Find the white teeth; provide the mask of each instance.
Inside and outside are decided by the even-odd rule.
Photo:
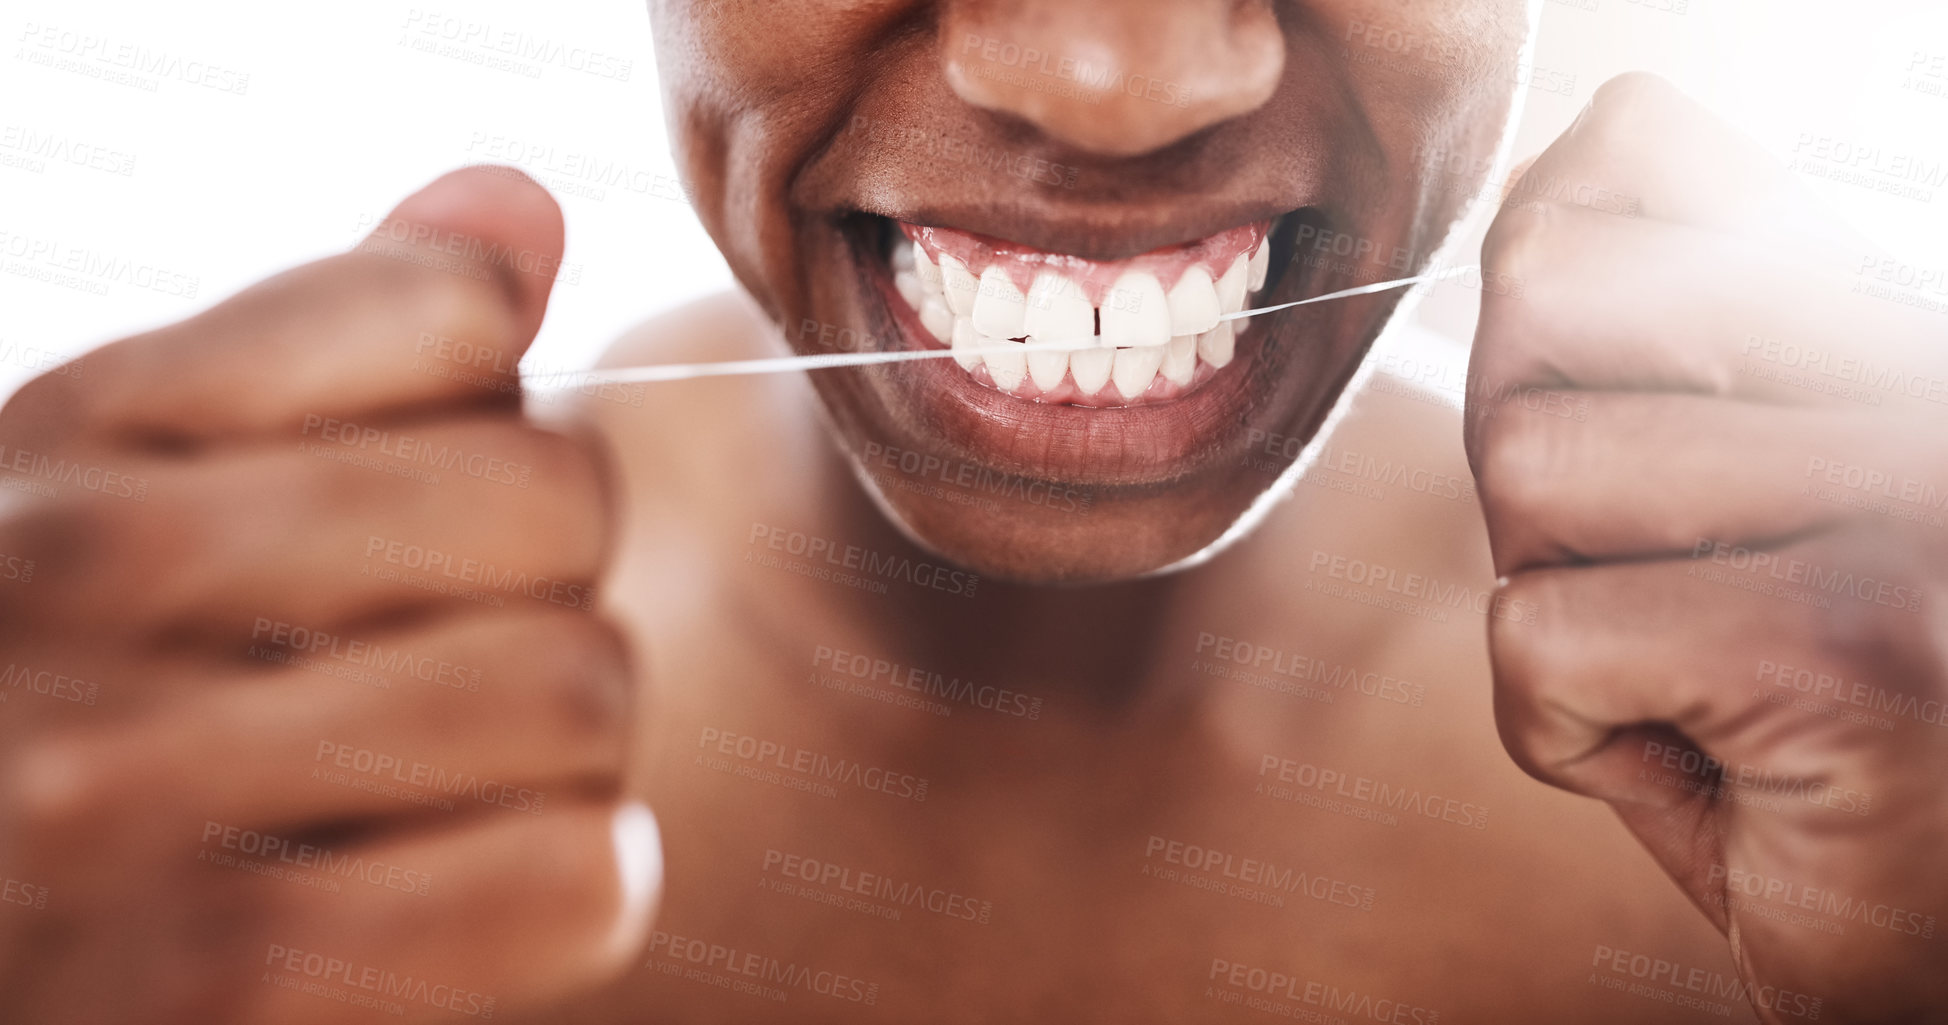
[[[1027,355],[1027,367],[1030,379],[1044,392],[1052,391],[1060,385],[1069,368],[1070,353],[1062,351],[1029,351]]]
[[[973,304],[972,317],[976,330],[984,335],[1004,339],[1016,338],[1024,335],[1025,298],[1006,273],[997,265],[987,267],[979,280],[979,290]]]
[[[1206,362],[1217,368],[1225,367],[1233,358],[1235,339],[1232,321],[1223,321],[1211,330],[1199,336],[1196,345],[1197,354]]]
[[[941,270],[928,255],[924,249],[917,245],[909,245],[913,261],[913,269],[921,282],[930,293],[941,293],[944,287]]]
[[[1241,254],[1216,282],[1216,291],[1219,303],[1224,313],[1243,311],[1247,288],[1249,271],[1247,258]]]
[[[905,240],[895,240],[889,255],[895,289],[917,312],[923,329],[949,348],[955,361],[970,374],[985,366],[995,387],[1012,393],[1032,381],[1040,394],[1053,393],[1072,379],[1079,397],[1137,402],[1147,396],[1160,376],[1174,388],[1190,388],[1202,363],[1220,369],[1235,360],[1236,324],[1220,318],[1245,308],[1250,293],[1263,288],[1269,273],[1269,245],[1263,241],[1251,255],[1239,254],[1216,281],[1202,264],[1187,268],[1167,294],[1154,273],[1132,269],[1120,274],[1096,308],[1078,281],[1050,268],[1037,271],[1025,296],[1001,265],[989,265],[977,279],[964,262]],[[1014,340],[1024,338],[1034,343],[1067,343],[1084,347],[1071,350],[1032,351]]]
[[[957,317],[971,317],[979,288],[979,283],[960,260],[948,254],[940,255],[939,268],[942,274],[945,298],[950,308]]]
[[[984,347],[1001,347],[1014,351],[990,352],[983,357],[989,373],[997,387],[1007,391],[1012,391],[1020,386],[1026,376],[1026,365],[1027,353],[1022,343],[1009,339],[983,335],[977,342]]]
[[[951,332],[951,348],[953,352],[953,358],[962,368],[970,373],[983,364],[983,357],[977,354],[971,354],[967,350],[979,347],[982,342],[973,327],[971,319],[964,317],[958,317],[954,320]]]
[[[919,308],[919,316],[922,324],[936,339],[943,343],[949,343],[952,337],[955,318],[940,294],[936,292],[927,295]]]
[[[1191,382],[1197,362],[1197,337],[1189,335],[1173,338],[1165,348],[1165,355],[1160,371],[1166,379],[1179,386],[1188,386]]]
[[[1102,344],[1117,347],[1166,345],[1170,337],[1170,312],[1165,294],[1155,275],[1142,271],[1128,271],[1116,280],[1100,310]]]
[[[922,304],[924,297],[924,289],[917,275],[909,270],[900,270],[895,273],[894,280],[896,289],[909,306],[917,310]]]
[[[1109,381],[1116,354],[1112,348],[1098,347],[1070,352],[1070,372],[1080,393],[1085,396],[1091,396],[1100,391]]]
[[[1133,401],[1143,395],[1151,386],[1165,357],[1165,346],[1141,346],[1115,350],[1113,376],[1117,389],[1128,400]]]
[[[1035,341],[1081,341],[1095,335],[1095,309],[1074,282],[1060,274],[1044,271],[1035,276],[1027,295],[1022,331]]]
[[[1185,270],[1168,294],[1167,302],[1170,318],[1169,328],[1171,336],[1195,335],[1211,329],[1218,321],[1220,311],[1217,294],[1209,273],[1202,266],[1191,266]]]

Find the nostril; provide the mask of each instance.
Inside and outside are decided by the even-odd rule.
[[[1117,0],[1100,3],[1049,4],[1028,0],[952,3],[942,20],[940,43],[943,70],[952,88],[966,103],[1028,121],[1050,137],[1081,149],[1110,156],[1131,156],[1161,149],[1205,128],[1250,113],[1270,101],[1284,74],[1285,42],[1275,14],[1260,0]]]

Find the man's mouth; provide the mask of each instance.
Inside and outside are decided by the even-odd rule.
[[[1163,238],[1148,248],[1121,243],[1113,227],[1070,218],[1027,227],[1044,245],[1033,245],[919,216],[860,213],[843,226],[864,337],[878,348],[928,349],[959,354],[847,379],[871,389],[885,419],[878,441],[950,456],[1030,479],[1108,487],[1146,487],[1178,480],[1211,466],[1235,464],[1253,427],[1270,431],[1297,410],[1311,414],[1344,377],[1349,354],[1291,311],[1227,322],[1224,314],[1300,298],[1317,283],[1314,267],[1296,259],[1301,232],[1326,230],[1324,212],[1306,205],[1275,215],[1258,203],[1250,213],[1200,237],[1146,225],[1131,230],[1135,238]],[[951,216],[1005,226],[1016,219],[958,210]],[[1224,225],[1223,212],[1206,211],[1198,219]],[[1003,348],[999,357],[971,349]]]
[[[1170,401],[1200,388],[1237,357],[1237,336],[1249,321],[1223,320],[1222,316],[1254,307],[1266,288],[1271,262],[1271,220],[1262,220],[1120,261],[1097,261],[943,227],[886,221],[893,234],[885,251],[894,288],[925,330],[913,333],[918,344],[953,349],[955,362],[979,384],[1034,402],[1093,407],[1123,407]],[[1075,347],[1067,351],[1029,348],[1028,342]]]

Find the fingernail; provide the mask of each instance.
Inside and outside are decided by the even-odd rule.
[[[610,950],[625,954],[633,953],[648,935],[661,891],[664,860],[659,826],[651,810],[642,802],[628,801],[618,806],[611,822],[622,899],[611,941]]]

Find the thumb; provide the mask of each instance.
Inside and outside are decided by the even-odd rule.
[[[532,338],[543,319],[565,246],[565,229],[559,206],[546,189],[518,169],[494,165],[477,165],[448,172],[401,201],[356,248],[476,276],[492,275],[506,291],[525,336]]]

